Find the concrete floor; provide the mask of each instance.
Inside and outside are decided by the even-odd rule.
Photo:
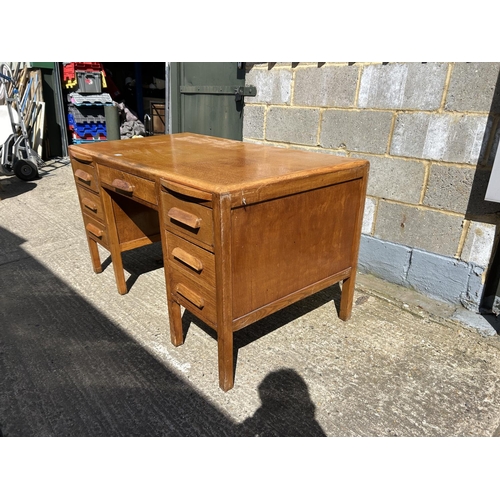
[[[352,319],[346,323],[338,319],[338,284],[236,333],[237,360],[234,389],[225,393],[218,388],[216,339],[213,331],[186,312],[183,319],[187,333],[184,345],[176,348],[170,343],[160,245],[154,245],[124,254],[130,293],[121,297],[116,291],[112,266],[106,250],[101,253],[106,269],[98,276],[92,271],[71,169],[64,159],[43,167],[40,180],[26,183],[14,177],[0,177],[0,399],[0,430],[3,436],[489,436],[500,433],[500,340],[493,320],[489,329],[460,320],[472,315],[367,276],[359,275]]]

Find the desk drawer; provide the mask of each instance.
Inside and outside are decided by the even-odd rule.
[[[192,243],[165,230],[166,235],[168,262],[169,266],[182,270],[197,282],[200,281],[214,287],[215,285],[215,258],[213,254]]]
[[[169,192],[161,190],[161,207],[163,219],[167,228],[172,231],[192,241],[204,244],[210,248],[213,247],[213,218],[211,209],[195,202],[191,201],[185,197],[176,196]]]
[[[77,186],[78,195],[83,213],[87,213],[97,218],[102,221],[104,220],[104,215],[101,200],[99,196],[93,192],[87,189]]]
[[[102,222],[96,219],[85,214],[83,214],[84,224],[87,236],[101,244],[108,249],[108,236],[107,232],[106,227]]]
[[[170,288],[170,292],[176,302],[187,308],[192,313],[212,326],[216,326],[216,297],[215,288],[201,285],[188,277],[183,273],[176,269],[170,268],[169,276]]]
[[[98,186],[97,175],[94,167],[90,164],[84,163],[77,160],[73,157],[71,161],[73,171],[76,185],[79,186],[83,186],[97,193],[98,191]]]
[[[157,205],[156,193],[155,188],[155,183],[137,176],[107,167],[100,165],[98,165],[100,179],[102,184],[116,192],[148,203],[155,206]]]

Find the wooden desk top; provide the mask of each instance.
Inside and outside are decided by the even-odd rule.
[[[70,146],[70,153],[79,156],[90,157],[97,162],[151,180],[166,177],[173,181],[213,193],[251,193],[270,184],[281,183],[292,180],[298,181],[334,172],[359,168],[361,173],[369,166],[367,160],[340,157],[333,155],[261,145],[190,133],[180,133],[124,140],[100,142]]]

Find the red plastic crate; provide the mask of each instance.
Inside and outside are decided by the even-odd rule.
[[[76,71],[93,72],[99,72],[103,71],[102,64],[98,62],[71,62],[63,65],[63,81],[71,80],[76,78]]]
[[[83,136],[80,135],[73,130],[70,129],[71,133],[72,131],[72,136],[73,140],[78,141],[104,141],[108,140],[106,135],[101,133],[94,135],[88,133]]]

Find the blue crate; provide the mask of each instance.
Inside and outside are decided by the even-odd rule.
[[[96,124],[76,124],[72,125],[72,130],[81,137],[88,135],[90,135],[94,137],[100,134],[106,135],[106,125],[101,123]]]

